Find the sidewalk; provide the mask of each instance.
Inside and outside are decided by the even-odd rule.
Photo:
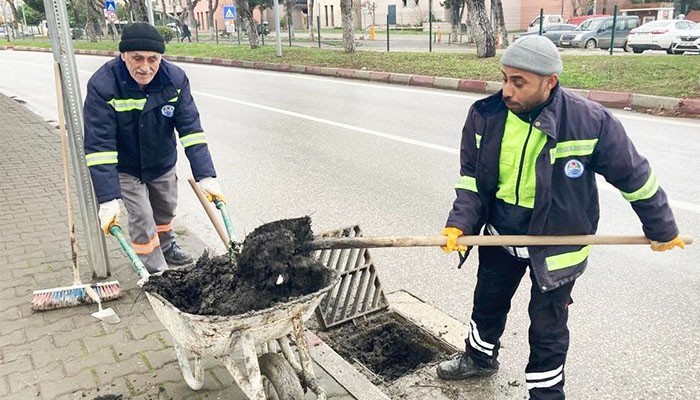
[[[107,240],[112,275],[110,280],[118,280],[125,294],[120,300],[104,303],[116,311],[123,321],[116,325],[104,324],[89,315],[98,309],[95,305],[68,308],[34,313],[29,306],[33,290],[71,285],[71,260],[58,131],[16,101],[0,94],[0,124],[3,130],[3,155],[0,159],[0,167],[6,177],[0,181],[0,398],[7,400],[22,399],[93,399],[99,396],[122,395],[122,399],[244,399],[224,365],[211,358],[205,358],[204,388],[197,392],[190,389],[182,377],[170,336],[155,316],[149,304],[136,285],[137,276],[114,240]],[[334,371],[336,376],[348,366],[311,333],[312,355],[316,374],[329,399],[343,400],[381,398],[378,392],[366,392],[368,381],[353,375],[352,385],[337,382],[326,370]],[[176,230],[183,233],[183,246],[199,255],[205,246],[193,234],[179,225]],[[92,273],[86,261],[85,249],[81,247],[78,261],[83,282],[89,282]],[[80,218],[75,215],[78,244],[84,243],[84,233],[80,231]],[[310,390],[305,398],[315,399]],[[346,382],[350,372],[340,379]]]

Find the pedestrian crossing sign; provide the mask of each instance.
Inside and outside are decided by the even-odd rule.
[[[105,1],[105,10],[108,11],[116,11],[117,8],[115,2],[113,1],[107,0],[109,1]]]
[[[224,15],[224,19],[227,20],[232,20],[236,19],[236,13],[235,6],[224,6],[223,9]]]

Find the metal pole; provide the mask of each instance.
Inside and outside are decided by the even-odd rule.
[[[218,22],[215,18],[214,22],[215,26],[215,35],[216,43],[218,46],[219,42],[218,25]]]
[[[274,6],[273,10],[275,15],[275,23],[276,37],[277,57],[282,57],[281,36],[281,27],[279,11],[279,0],[274,0]]]
[[[543,10],[541,7],[540,11],[539,28],[539,35],[542,35],[543,31]]]
[[[613,54],[614,44],[616,26],[618,7],[617,3],[614,7],[613,18],[613,22],[611,36],[611,42],[609,50],[609,54],[611,55]]]
[[[387,52],[391,51],[390,50],[390,39],[389,26],[390,28],[389,21],[389,15],[387,12],[387,23],[386,27],[387,27],[386,31],[387,43]]]
[[[237,31],[237,35],[238,45],[241,45],[241,30],[240,25],[238,20],[237,19],[235,20]]]
[[[292,24],[293,22],[288,15],[287,19],[288,35],[289,45],[291,48],[292,44]]]
[[[320,21],[320,17],[321,16],[317,15],[317,21],[318,43],[318,47],[321,48],[321,32]],[[319,12],[320,14],[320,10],[319,8]]]
[[[152,2],[151,0],[145,0],[147,8],[148,18],[148,22],[153,26],[155,26],[153,11]]]
[[[76,64],[73,51],[67,13],[66,0],[44,0],[44,6],[48,22],[54,60],[61,66],[61,83],[64,97],[66,124],[68,135],[68,141],[71,148],[70,156],[76,183],[81,218],[85,232],[88,260],[95,276],[101,278],[109,277],[110,273],[104,234],[101,229],[98,218],[96,198],[92,185],[84,153],[83,134],[82,97],[81,97]]]
[[[429,52],[432,52],[432,0],[430,0],[429,3]]]

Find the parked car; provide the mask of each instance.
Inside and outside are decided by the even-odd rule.
[[[560,40],[560,47],[570,47],[592,49],[596,48],[607,49],[611,48],[611,40],[613,25],[613,17],[605,17],[593,18],[585,21],[577,27],[575,31],[563,34]],[[639,26],[639,16],[619,16],[616,21],[615,28],[615,35],[613,47],[622,48],[626,51],[630,51],[627,41],[628,34],[633,29]]]
[[[543,21],[542,23],[543,29],[548,26],[554,24],[561,24],[565,22],[563,17],[560,15],[543,15]],[[535,17],[528,25],[527,32],[539,32],[540,22],[540,16]]]
[[[682,54],[685,52],[698,52],[700,55],[700,24],[696,24],[695,28],[682,34],[673,41],[672,46],[672,50],[673,54]]]
[[[659,20],[652,21],[630,31],[628,38],[628,44],[634,53],[639,54],[646,50],[665,50],[668,54],[672,54],[672,42],[679,36],[692,30],[695,26],[694,22],[687,20]]]
[[[569,18],[566,22],[568,24],[572,24],[577,26],[589,19],[603,17],[609,17],[609,15],[599,14],[594,14],[592,15],[587,15],[577,16]]]
[[[542,29],[543,31],[542,36],[546,37],[552,41],[556,46],[559,46],[559,41],[562,34],[571,32],[575,30],[577,26],[570,24],[554,24]],[[523,36],[528,36],[535,35],[539,34],[539,31],[535,31],[531,32],[527,32],[519,35],[515,37],[516,39]]]

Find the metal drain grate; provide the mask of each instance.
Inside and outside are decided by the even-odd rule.
[[[360,249],[348,249],[320,250],[315,253],[316,259],[329,268],[336,270],[341,275],[338,283],[325,297],[315,311],[322,329],[326,329],[356,318],[387,308],[389,305],[384,293],[377,274],[376,268],[371,259],[368,249],[362,248]],[[336,237],[341,238],[362,236],[360,226],[355,226],[323,233],[321,237]]]

